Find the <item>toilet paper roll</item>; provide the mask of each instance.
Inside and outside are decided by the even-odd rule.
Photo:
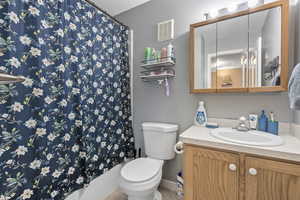
[[[181,142],[179,142],[174,146],[174,150],[176,154],[183,154],[184,153],[183,146],[184,146],[183,142],[179,141]]]

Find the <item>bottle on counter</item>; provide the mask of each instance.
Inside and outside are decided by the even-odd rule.
[[[199,102],[199,106],[195,116],[195,125],[200,126],[205,126],[207,122],[207,115],[204,103],[205,102],[201,101]]]
[[[264,110],[263,110],[261,115],[259,116],[258,125],[258,130],[261,131],[267,132],[268,128],[267,125],[268,127],[268,117],[266,115]]]

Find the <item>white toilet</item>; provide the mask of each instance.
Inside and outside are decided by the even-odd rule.
[[[158,191],[158,187],[161,181],[162,175],[162,167],[165,160],[170,160],[175,157],[174,146],[176,142],[176,133],[178,129],[177,125],[170,124],[158,123],[147,122],[142,124],[142,127],[144,135],[145,151],[148,158],[142,158],[136,159],[126,164],[121,170],[121,174],[120,187],[123,192],[128,195],[128,200],[161,200],[161,195]]]

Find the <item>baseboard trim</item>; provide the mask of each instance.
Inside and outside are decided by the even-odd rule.
[[[176,192],[177,191],[177,187],[176,182],[171,181],[166,179],[162,179],[160,186],[163,188],[168,189],[168,190]]]

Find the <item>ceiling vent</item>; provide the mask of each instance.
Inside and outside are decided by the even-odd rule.
[[[166,41],[174,39],[174,19],[166,21],[159,23],[158,24],[158,41],[163,42],[161,41]]]

